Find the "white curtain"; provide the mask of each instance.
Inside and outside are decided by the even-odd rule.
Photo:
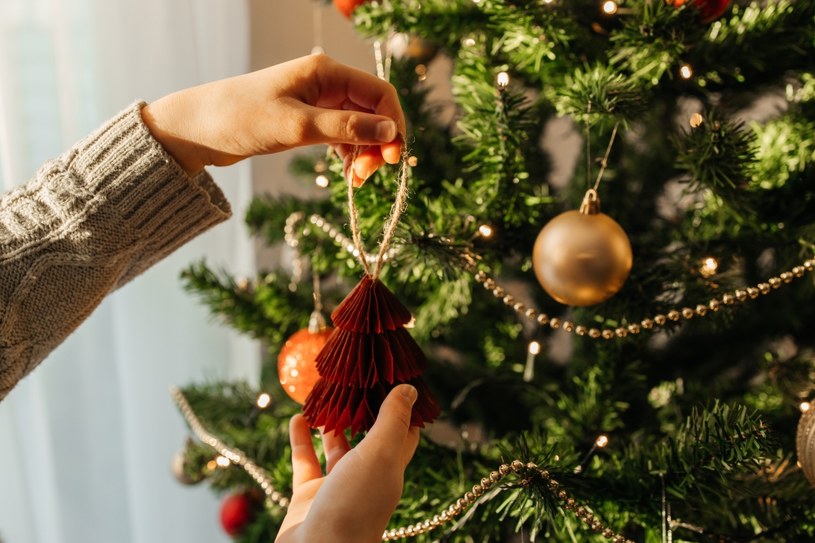
[[[257,346],[209,318],[206,308],[182,289],[178,271],[205,255],[210,263],[246,275],[254,269],[252,245],[241,221],[251,190],[247,163],[212,172],[234,206],[235,218],[192,242],[107,299],[92,317],[0,404],[0,542],[9,543],[134,543],[228,541],[218,523],[218,501],[204,486],[184,487],[175,481],[169,471],[170,459],[183,445],[187,431],[167,392],[170,385],[224,378],[257,379],[260,355]],[[249,64],[248,7],[243,0],[0,0],[0,186],[4,191],[27,180],[42,162],[56,155],[136,99],[151,100],[184,87],[246,71]]]

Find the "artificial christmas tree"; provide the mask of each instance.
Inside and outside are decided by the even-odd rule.
[[[552,541],[809,541],[815,539],[815,492],[808,481],[815,452],[810,412],[799,425],[802,410],[815,395],[815,258],[815,1],[701,2],[566,0],[389,0],[360,4],[352,14],[358,31],[385,44],[395,32],[430,40],[453,62],[454,124],[443,124],[414,56],[394,58],[389,77],[400,93],[409,123],[408,152],[412,155],[411,196],[389,248],[380,255],[383,282],[398,286],[399,298],[416,320],[410,332],[428,357],[424,379],[441,405],[441,421],[427,430],[407,474],[404,494],[385,539],[414,537],[421,541],[515,541],[515,537]],[[260,275],[248,289],[200,264],[185,273],[186,284],[232,325],[263,340],[272,354],[262,382],[274,401],[266,410],[256,407],[257,392],[235,383],[187,387],[181,404],[197,435],[209,438],[187,448],[186,466],[205,465],[220,453],[234,465],[209,471],[208,479],[219,491],[257,483],[266,493],[268,506],[243,536],[244,541],[271,540],[287,504],[290,476],[286,418],[300,409],[279,387],[275,358],[286,338],[307,324],[313,294],[284,268]],[[579,208],[587,189],[597,190],[603,208],[629,240],[633,257],[628,278],[585,306],[574,286],[560,304],[540,287],[533,268],[533,247],[542,227],[564,212]],[[323,291],[323,304],[334,308],[362,275],[359,247],[346,229],[348,195],[340,161],[328,155],[329,198],[317,201],[259,198],[247,213],[247,223],[271,244],[284,240],[332,287]],[[383,169],[356,192],[362,239],[375,239],[393,203],[395,169]],[[582,158],[564,166],[549,128],[569,118]],[[574,269],[593,258],[567,230],[558,238]],[[313,179],[317,157],[300,157],[294,167]]]

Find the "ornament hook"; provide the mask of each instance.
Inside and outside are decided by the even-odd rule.
[[[579,209],[579,212],[586,215],[594,215],[600,213],[600,202],[596,189],[588,189],[586,193]]]

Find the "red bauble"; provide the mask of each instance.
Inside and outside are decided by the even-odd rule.
[[[232,537],[236,537],[242,534],[246,527],[254,519],[254,513],[255,499],[247,492],[230,495],[222,503],[220,514],[220,518],[222,526],[226,533]]]
[[[369,0],[332,0],[335,6],[345,17],[350,18],[357,7],[367,2]]]
[[[286,341],[278,357],[278,371],[280,383],[284,390],[293,400],[302,405],[320,377],[316,365],[316,359],[331,334],[332,329],[328,328],[313,332],[306,328],[298,331]]]
[[[419,395],[412,412],[411,425],[422,427],[439,416],[440,407],[420,377],[427,362],[423,352],[404,327],[412,318],[411,314],[379,280],[366,276],[332,313],[332,321],[336,327],[317,359],[317,368],[321,377],[304,404],[304,414],[311,426],[323,428],[323,432],[342,431],[349,427],[353,435],[368,430],[372,427],[383,401],[392,388],[402,383],[409,383],[417,388]]]
[[[700,12],[703,22],[708,23],[717,19],[723,15],[730,5],[730,0],[689,0],[696,8]],[[685,4],[687,0],[668,0],[674,7],[679,7]]]

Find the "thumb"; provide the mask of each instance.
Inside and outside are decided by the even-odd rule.
[[[381,461],[394,461],[405,465],[411,455],[405,456],[402,449],[407,445],[411,445],[414,449],[417,435],[411,435],[410,426],[412,407],[418,396],[416,388],[408,384],[403,384],[394,388],[388,395],[381,406],[375,423],[361,443],[357,446],[357,450],[364,455],[373,455]],[[405,444],[409,437],[411,443]]]
[[[346,143],[364,145],[372,145],[392,142],[399,136],[396,122],[386,116],[350,110],[337,110],[310,106],[314,132],[313,137],[315,143]]]

